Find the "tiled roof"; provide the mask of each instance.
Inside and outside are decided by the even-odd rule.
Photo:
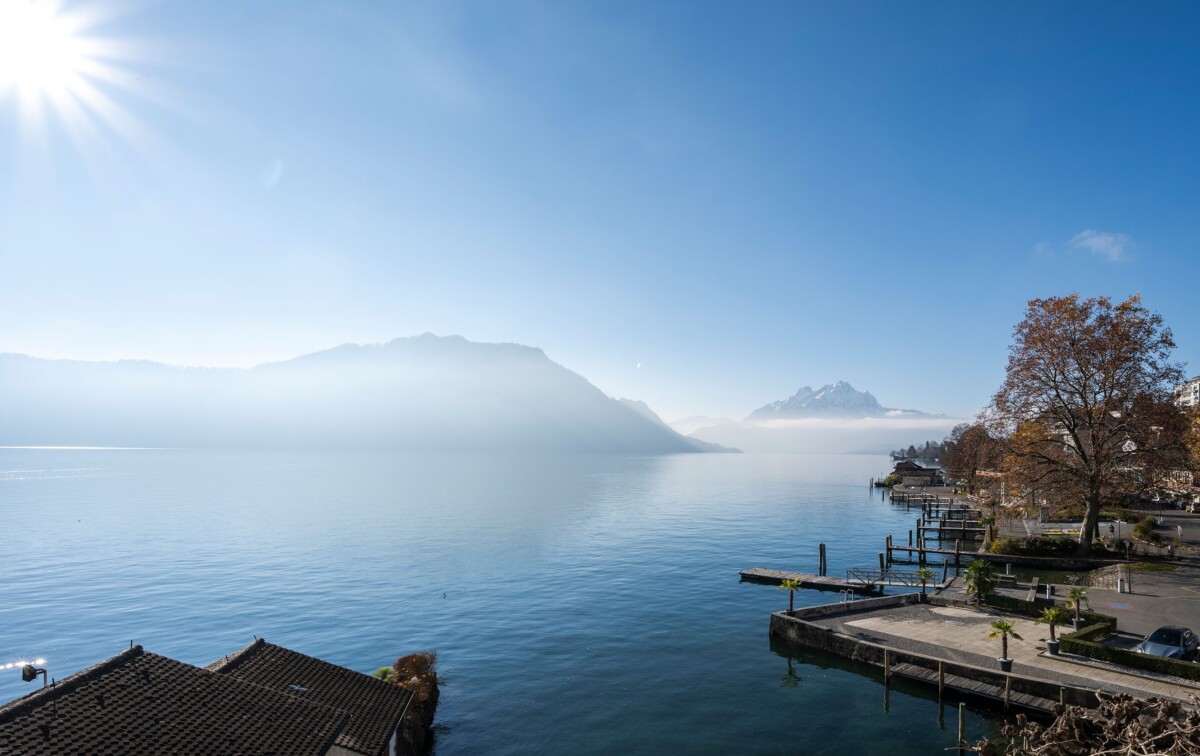
[[[412,692],[393,684],[260,640],[224,659],[209,665],[208,669],[344,711],[351,715],[350,722],[336,740],[337,745],[370,756],[383,753],[392,735],[407,709],[412,697]]]
[[[137,645],[113,658],[0,707],[0,754],[29,756],[82,753],[113,756],[138,753],[175,754],[265,755],[326,754],[346,723],[346,713],[144,651]]]

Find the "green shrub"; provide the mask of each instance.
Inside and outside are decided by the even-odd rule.
[[[1000,594],[991,594],[985,600],[985,606],[1006,612],[1036,619],[1041,616],[1047,605],[1043,603],[1032,602]],[[1110,634],[1116,630],[1117,618],[1090,611],[1085,611],[1080,614],[1089,625],[1075,634],[1059,636],[1064,640],[1068,637],[1080,637],[1080,633],[1089,632],[1094,626],[1102,629],[1104,635]]]
[[[1062,636],[1060,649],[1066,652],[1076,654],[1133,668],[1170,675],[1187,679],[1200,681],[1200,665],[1190,662],[1163,658],[1112,647],[1096,642],[1095,638],[1101,638],[1110,633],[1105,625],[1098,624],[1088,626],[1075,633]]]
[[[1139,540],[1156,543],[1162,540],[1161,536],[1155,531],[1156,519],[1148,516],[1138,521],[1134,527],[1134,536]]]
[[[892,487],[901,483],[903,479],[898,475],[893,473],[884,478],[882,482],[883,486],[888,487]]]

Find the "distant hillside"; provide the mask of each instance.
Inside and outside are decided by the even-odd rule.
[[[427,334],[376,345],[352,344],[246,370],[174,367],[146,361],[90,362],[39,359],[23,355],[0,354],[0,445],[89,445],[179,447],[336,448],[392,448],[420,450],[650,453],[730,451],[714,444],[680,436],[649,411],[608,397],[581,376],[548,359],[540,349],[512,344],[485,344]]]

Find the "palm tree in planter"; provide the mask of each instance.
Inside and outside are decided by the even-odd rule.
[[[1081,586],[1077,586],[1070,589],[1065,604],[1068,609],[1072,610],[1074,614],[1073,621],[1073,626],[1076,631],[1081,630],[1086,621],[1082,618],[1082,611],[1086,609],[1090,611],[1090,606],[1088,602],[1086,588]]]
[[[988,637],[993,638],[1000,637],[1002,644],[1002,655],[997,661],[1002,672],[1010,672],[1012,667],[1012,659],[1008,657],[1008,638],[1011,637],[1017,640],[1022,640],[1021,636],[1016,633],[1014,624],[1011,621],[1000,619],[992,622],[990,631]]]
[[[1052,607],[1046,609],[1042,612],[1041,616],[1036,619],[1035,624],[1048,624],[1050,631],[1050,638],[1047,642],[1047,647],[1050,655],[1057,655],[1059,650],[1059,642],[1055,636],[1055,630],[1056,626],[1065,625],[1069,619],[1069,614],[1062,607]]]
[[[983,604],[986,597],[994,591],[997,582],[994,569],[990,562],[980,559],[976,559],[969,564],[964,572],[965,586],[966,590],[975,600],[979,604]]]
[[[927,596],[926,589],[927,582],[934,579],[935,573],[927,567],[920,567],[915,571],[915,575],[920,582],[921,588],[921,601],[924,602]]]
[[[794,609],[794,593],[802,587],[799,579],[785,579],[777,586],[777,590],[787,590],[789,593],[789,607],[788,611],[789,615],[793,613]]]

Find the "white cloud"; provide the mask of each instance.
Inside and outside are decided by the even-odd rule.
[[[1132,239],[1126,234],[1105,232],[1092,229],[1085,229],[1074,236],[1067,244],[1067,248],[1073,250],[1084,250],[1098,256],[1106,258],[1111,262],[1127,259],[1132,246]]]

